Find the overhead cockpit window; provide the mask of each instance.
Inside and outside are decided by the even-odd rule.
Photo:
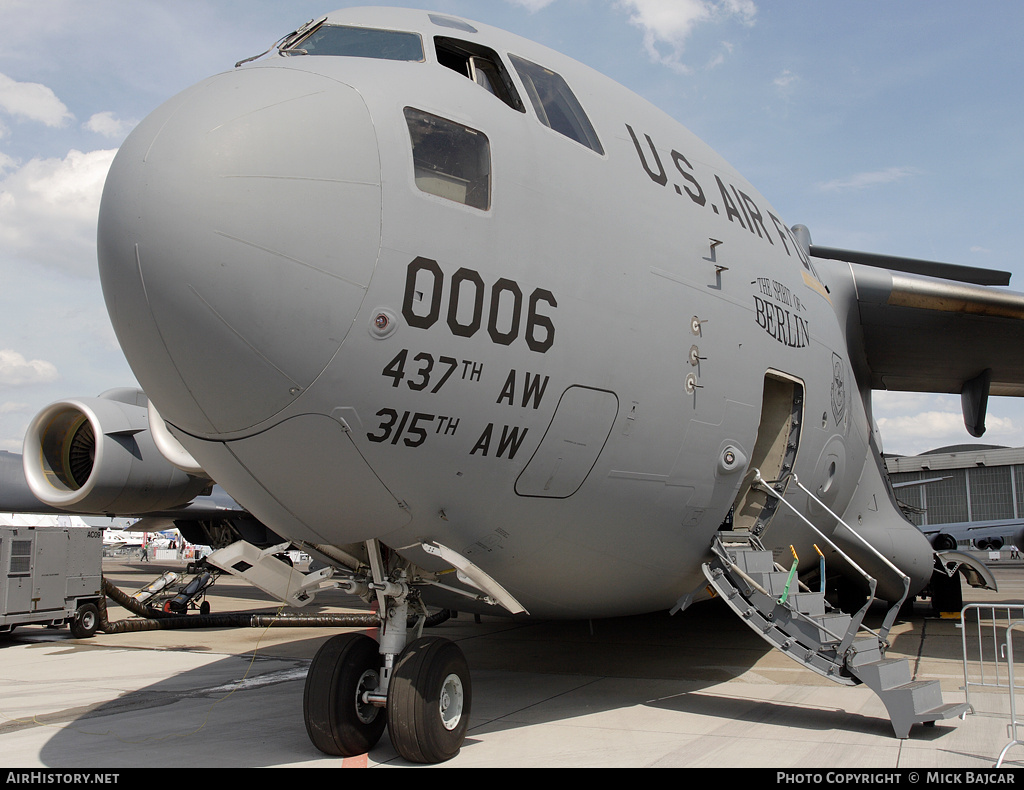
[[[471,25],[460,19],[431,13],[429,18],[435,25],[452,28],[471,33],[478,33],[477,29]]]
[[[478,209],[488,210],[490,197],[490,156],[489,141],[483,133],[446,119],[408,107],[404,111],[411,138],[416,186],[422,191]]]
[[[356,57],[406,61],[423,61],[424,57],[421,38],[418,34],[412,33],[346,26],[322,24],[307,36],[281,49],[284,54],[301,54]]]
[[[585,112],[566,82],[560,75],[541,66],[516,56],[509,56],[521,79],[539,118],[543,124],[600,154],[605,153],[596,133]]]
[[[505,67],[497,53],[490,49],[473,43],[445,37],[435,37],[435,46],[438,62],[470,79],[514,109],[525,114],[525,107]]]

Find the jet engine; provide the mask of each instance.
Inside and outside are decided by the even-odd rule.
[[[931,543],[933,548],[938,551],[955,551],[958,544],[956,538],[946,533],[938,533],[931,538]]]
[[[30,423],[24,443],[25,476],[34,495],[46,505],[85,514],[124,515],[165,510],[186,504],[211,484],[207,478],[188,474],[167,461],[158,449],[150,432],[146,396],[138,389],[116,389],[94,398],[61,400],[46,407]]]

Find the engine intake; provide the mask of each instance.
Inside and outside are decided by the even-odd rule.
[[[931,543],[934,549],[938,551],[953,551],[957,550],[958,544],[957,539],[946,533],[941,533],[934,535],[931,539]]]
[[[31,422],[24,443],[25,476],[34,495],[47,505],[86,514],[129,515],[170,509],[185,504],[201,493],[210,484],[207,479],[187,474],[167,461],[158,449],[150,431],[145,396],[140,390],[120,389],[105,393],[97,398],[69,399],[56,402],[42,410]]]

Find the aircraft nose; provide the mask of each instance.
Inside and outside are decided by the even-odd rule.
[[[325,368],[348,333],[372,275],[380,243],[380,170],[376,139],[369,112],[356,89],[332,79],[292,68],[256,67],[226,73],[202,82],[159,107],[126,139],[111,168],[101,201],[97,252],[105,299],[118,339],[139,381],[169,422],[188,432],[205,437],[243,431],[273,416],[299,396]]]

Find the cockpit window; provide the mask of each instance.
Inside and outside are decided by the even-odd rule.
[[[525,114],[525,107],[506,69],[497,53],[490,49],[473,43],[446,37],[434,37],[435,49],[439,63],[459,73],[473,81],[514,109]]]
[[[407,106],[404,111],[411,138],[416,186],[422,191],[481,210],[489,210],[490,192],[490,154],[489,141],[483,133],[460,124]]]
[[[463,20],[432,13],[428,15],[430,20],[436,25],[455,29],[471,33],[478,33],[477,29]]]
[[[284,54],[300,54],[357,57],[407,61],[424,61],[422,42],[418,34],[413,33],[346,26],[322,24],[307,36],[281,49]]]
[[[515,55],[509,56],[522,81],[540,121],[546,126],[591,149],[600,154],[605,153],[596,133],[585,112],[566,82],[559,74]]]

